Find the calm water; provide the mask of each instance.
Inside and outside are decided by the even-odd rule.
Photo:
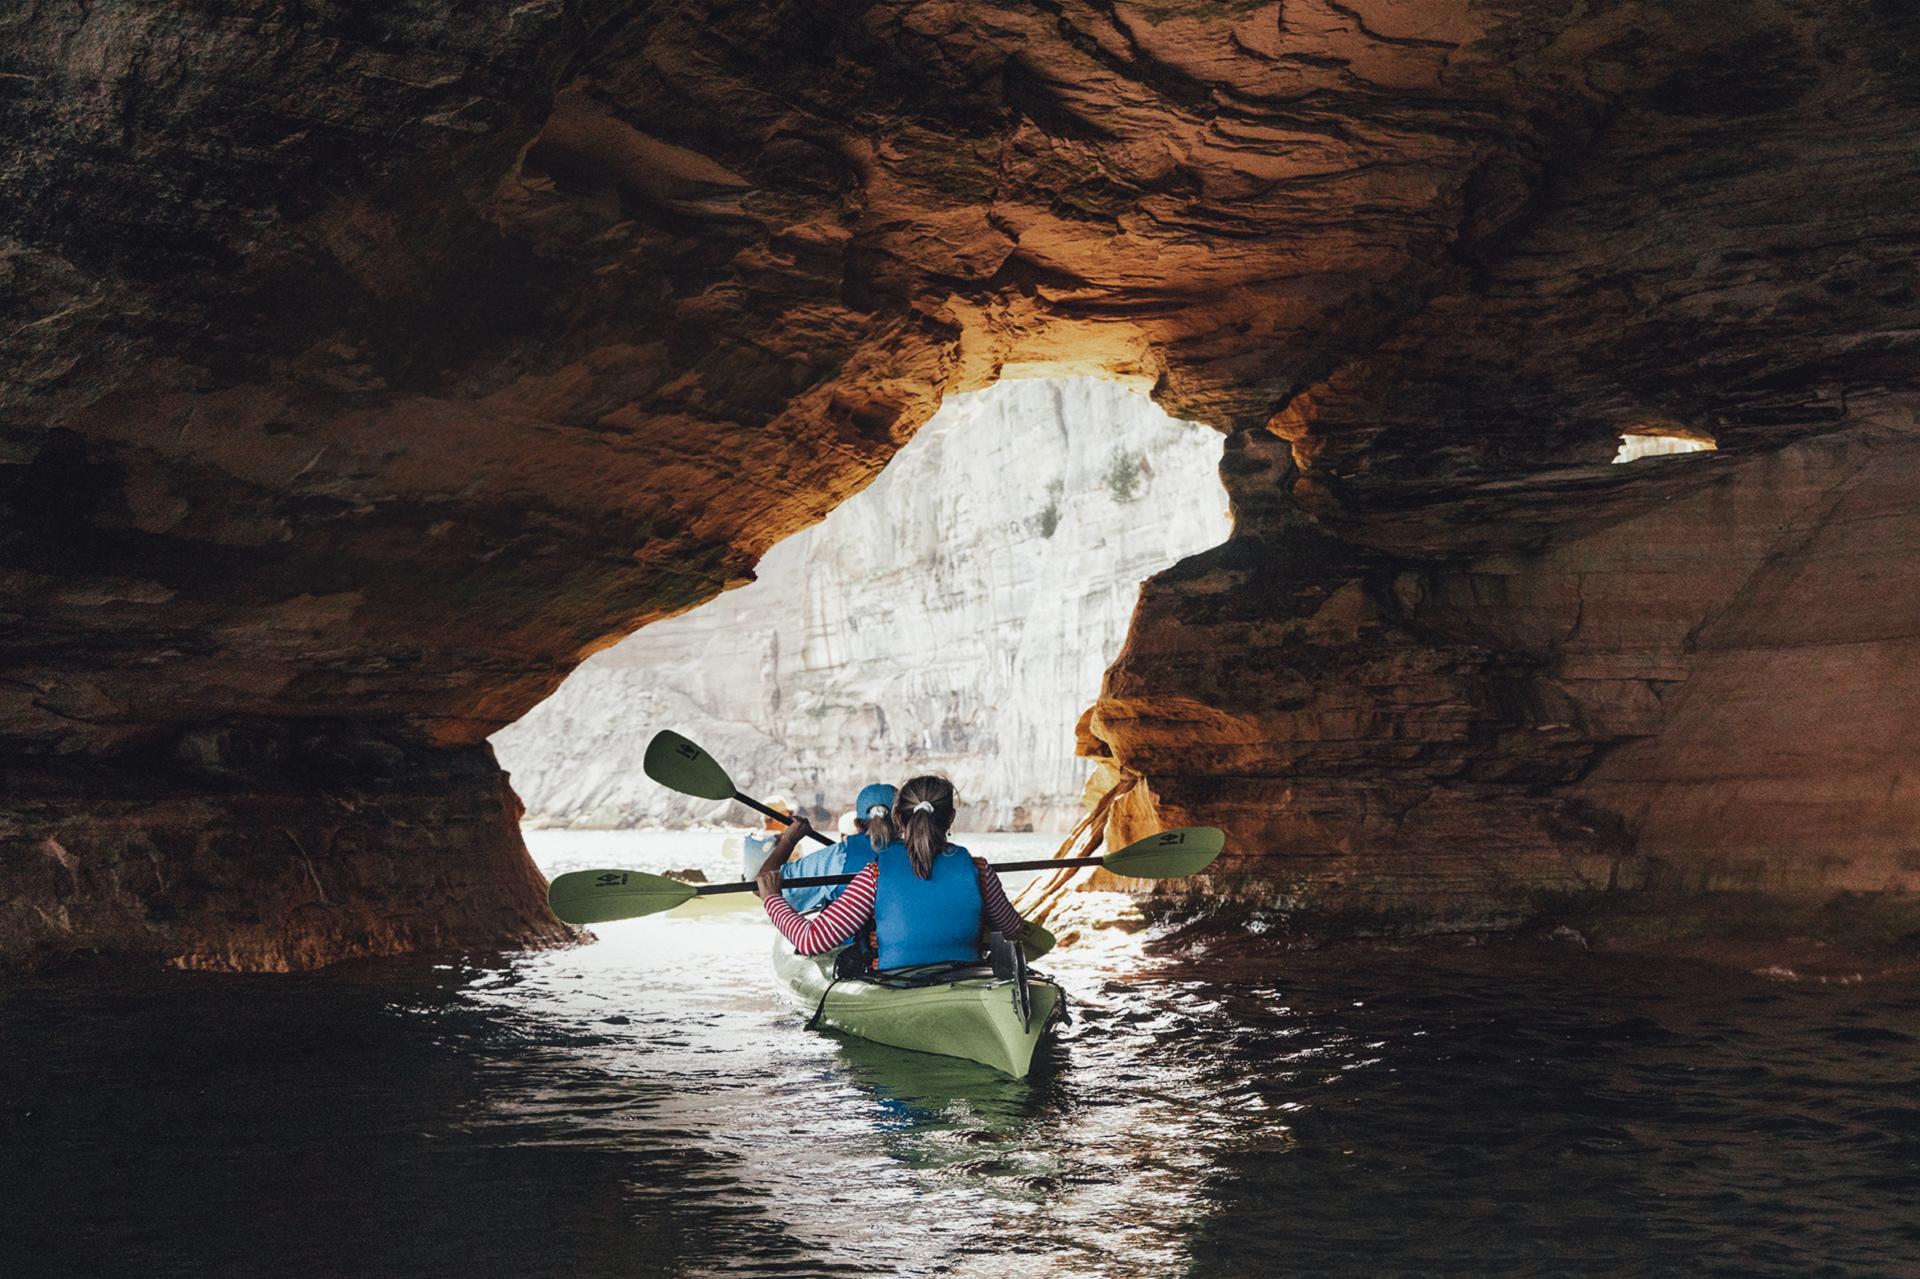
[[[607,926],[593,948],[462,964],[380,963],[291,978],[73,976],[11,986],[0,1007],[0,1274],[249,1276],[1118,1275],[1877,1275],[1920,1275],[1920,994],[1893,987],[1810,987],[1648,968],[1559,949],[1496,947],[1307,956],[1122,952],[1050,963],[1070,993],[1075,1017],[1024,1084],[950,1062],[806,1032],[773,996],[765,964],[772,933],[750,910]],[[693,847],[660,841],[542,840],[549,866],[701,860],[716,835]]]

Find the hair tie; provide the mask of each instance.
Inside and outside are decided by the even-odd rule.
[[[869,807],[867,811],[867,815],[870,820],[876,818],[886,816],[889,812],[888,806],[882,804],[877,804]]]
[[[934,812],[934,805],[928,801],[923,800],[918,802],[912,807],[911,811],[915,813],[924,811],[930,813]]]

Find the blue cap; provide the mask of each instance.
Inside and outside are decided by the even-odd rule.
[[[868,821],[872,807],[884,807],[891,810],[897,795],[896,787],[881,783],[873,783],[867,785],[860,791],[855,804],[855,816],[862,821]]]

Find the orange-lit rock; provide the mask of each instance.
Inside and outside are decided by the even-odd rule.
[[[866,483],[947,391],[982,386],[1011,362],[1147,376],[1168,409],[1226,430],[1242,536],[1156,586],[1096,719],[1120,766],[1146,774],[1165,815],[1208,813],[1231,827],[1255,892],[1306,884],[1417,926],[1522,913],[1547,895],[1672,866],[1681,885],[1786,877],[1826,887],[1913,886],[1899,849],[1898,738],[1862,760],[1840,718],[1892,731],[1911,700],[1882,618],[1912,611],[1898,518],[1915,397],[1915,23],[1883,6],[1291,3],[1260,6],[897,4],[383,6],[376,14],[40,5],[4,21],[0,171],[0,579],[5,581],[0,856],[20,885],[0,953],[75,946],[190,960],[229,946],[226,918],[259,882],[261,917],[231,962],[265,966],[468,938],[542,936],[538,899],[479,741],[542,697],[584,654],[745,579],[762,551]],[[491,812],[421,877],[449,888],[296,902],[303,850],[339,821],[342,869],[399,851],[402,822]],[[344,757],[288,799],[275,762],[235,757],[214,789],[169,765],[223,732]],[[1721,452],[1603,472],[1621,428],[1660,419],[1710,432]],[[1783,731],[1807,747],[1753,758],[1737,805],[1714,757]],[[195,832],[218,827],[224,875],[197,896]],[[1650,574],[1656,534],[1689,538],[1697,558]],[[26,869],[52,839],[79,871],[67,880]],[[1874,606],[1810,609],[1826,580]],[[152,879],[100,877],[137,844]],[[98,918],[84,941],[32,920]],[[394,926],[406,900],[440,924]]]

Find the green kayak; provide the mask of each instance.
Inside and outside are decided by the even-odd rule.
[[[885,1045],[976,1061],[1016,1078],[1027,1076],[1034,1051],[1060,1007],[1061,991],[1050,979],[1028,976],[1029,1016],[1023,1018],[1015,982],[974,970],[929,984],[906,987],[873,980],[832,978],[835,952],[813,957],[799,955],[784,938],[775,938],[773,965],[778,982],[794,1006],[809,1017],[820,1008],[819,1023]]]

